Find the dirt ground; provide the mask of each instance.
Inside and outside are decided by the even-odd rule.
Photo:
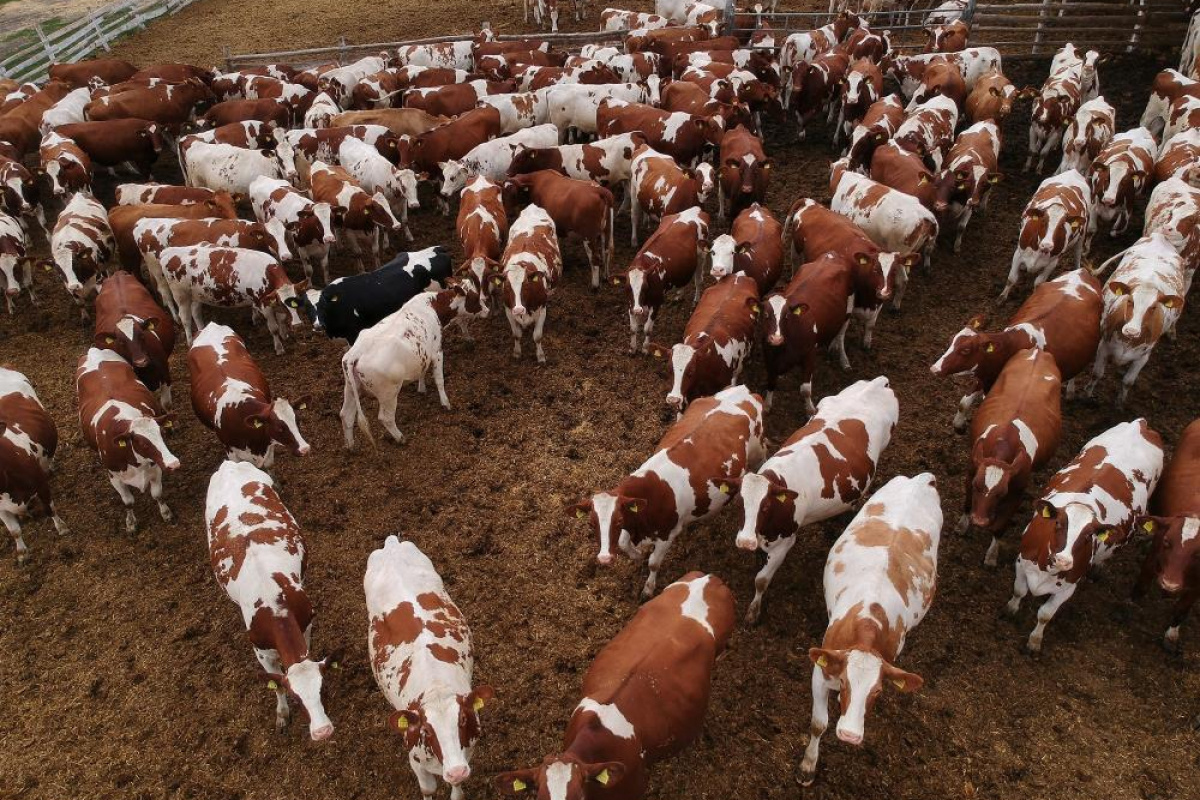
[[[122,532],[119,501],[78,430],[72,381],[76,361],[92,339],[56,279],[38,273],[39,308],[22,298],[16,316],[0,315],[0,362],[28,374],[59,426],[61,442],[53,489],[72,534],[59,538],[43,517],[26,524],[32,562],[18,569],[9,549],[0,561],[0,798],[417,798],[418,790],[397,737],[385,730],[388,708],[369,674],[361,581],[367,555],[393,532],[412,539],[432,557],[474,630],[477,680],[496,687],[466,790],[470,798],[496,796],[488,778],[501,770],[532,765],[556,747],[591,658],[635,612],[642,574],[623,558],[614,568],[598,568],[587,531],[561,513],[564,505],[613,484],[648,455],[670,421],[662,403],[670,378],[662,362],[625,355],[628,321],[616,291],[589,292],[582,248],[568,243],[566,282],[552,301],[545,343],[550,363],[513,362],[507,324],[495,317],[476,325],[477,344],[448,335],[446,376],[453,412],[406,388],[399,409],[408,445],[346,453],[339,430],[341,347],[306,333],[281,358],[243,313],[210,313],[243,333],[278,394],[315,396],[301,425],[315,452],[276,465],[282,495],[306,532],[310,553],[306,586],[318,612],[313,641],[316,654],[347,647],[345,667],[326,681],[325,706],[338,728],[331,741],[314,746],[300,723],[281,736],[273,732],[272,698],[259,677],[237,611],[216,585],[208,566],[202,513],[208,478],[223,457],[217,441],[190,415],[183,344],[173,362],[179,430],[169,444],[185,465],[166,484],[176,523],[162,524],[147,498],[136,507],[144,526],[135,537]],[[930,469],[937,475],[946,515],[937,599],[898,663],[927,681],[916,695],[885,694],[868,720],[866,744],[858,750],[826,737],[817,784],[804,791],[796,783],[810,712],[808,648],[819,642],[826,620],[820,582],[824,558],[846,518],[808,529],[774,581],[761,627],[738,629],[717,668],[705,731],[684,753],[654,768],[649,798],[943,798],[1161,800],[1195,798],[1200,754],[1193,722],[1200,711],[1195,622],[1184,628],[1185,655],[1169,657],[1157,646],[1169,605],[1155,595],[1138,608],[1125,602],[1146,542],[1120,552],[1103,578],[1084,586],[1049,627],[1045,655],[1034,660],[1020,650],[1034,617],[1028,604],[1015,625],[996,614],[1009,596],[1018,525],[1010,533],[995,572],[980,566],[986,540],[954,535],[970,443],[949,427],[958,388],[927,370],[968,316],[984,310],[1001,322],[1017,305],[996,305],[1016,238],[1019,212],[1038,181],[1019,172],[1029,107],[1009,121],[1001,184],[988,215],[973,222],[960,257],[939,249],[930,272],[917,272],[902,313],[881,318],[871,353],[852,335],[849,374],[823,361],[815,379],[819,397],[859,379],[886,373],[901,400],[901,421],[876,481]],[[325,43],[335,34],[335,3],[206,1],[122,45],[122,54],[144,62],[170,57],[202,61],[225,41],[252,47]],[[1069,460],[1087,439],[1119,421],[1142,414],[1171,443],[1199,411],[1200,315],[1186,311],[1175,342],[1161,342],[1122,413],[1114,409],[1115,381],[1105,381],[1096,400],[1065,404],[1063,445],[1036,485]],[[662,570],[665,583],[694,568],[715,572],[730,584],[743,610],[751,596],[756,560],[733,547],[738,507],[681,536]],[[768,203],[780,215],[798,195],[827,200],[828,140],[820,134],[797,146],[789,128],[774,127],[766,138],[777,165]],[[497,12],[464,1],[427,8],[377,0],[371,7],[396,13],[394,34],[442,31]],[[1135,125],[1156,62],[1117,59],[1102,69],[1104,94],[1120,108],[1120,127]],[[785,379],[767,423],[769,437],[780,442],[805,421],[794,376]],[[451,222],[437,215],[430,200],[415,219],[416,246],[457,245]],[[676,342],[691,310],[690,302],[665,307],[656,339]],[[628,220],[618,224],[616,264],[629,262]],[[1040,82],[1042,67],[1010,70],[1016,82]],[[747,374],[750,386],[763,386],[762,361],[755,355]],[[1099,240],[1098,257],[1130,242]],[[365,7],[357,30],[373,35]],[[276,20],[264,31],[246,18]]]

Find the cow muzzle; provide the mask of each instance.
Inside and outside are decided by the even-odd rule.
[[[860,746],[863,741],[863,736],[862,732],[852,731],[844,728],[839,725],[836,731],[838,739],[849,744],[856,746]]]
[[[666,404],[679,410],[683,405],[683,396],[676,394],[669,394],[666,399]]]
[[[1177,595],[1183,590],[1183,584],[1160,577],[1158,582],[1160,587],[1163,592],[1172,595]]]
[[[603,566],[611,566],[614,560],[614,556],[610,553],[606,552],[602,552],[597,555],[597,562]]]
[[[779,332],[773,332],[767,336],[767,343],[772,346],[782,346],[784,343],[784,338]]]
[[[636,319],[643,320],[647,319],[649,315],[649,309],[641,306],[635,306],[631,311],[631,313]]]
[[[1141,327],[1130,324],[1126,324],[1121,331],[1122,335],[1130,339],[1136,339],[1142,334]]]
[[[456,786],[469,778],[471,771],[469,765],[462,765],[448,768],[444,771],[443,776],[445,781],[452,786]]]
[[[738,533],[735,539],[735,543],[738,548],[747,551],[752,552],[756,550],[758,546],[758,540],[756,534],[743,531]]]
[[[1056,569],[1061,572],[1065,572],[1071,570],[1073,566],[1073,559],[1071,556],[1063,554],[1057,554],[1053,560],[1053,564]]]
[[[7,297],[14,298],[18,296],[20,292],[19,287],[13,287],[9,286],[11,287],[6,288],[5,293]]]
[[[325,741],[331,737],[334,730],[334,726],[329,724],[316,728],[310,729],[310,736],[313,742],[318,742]]]

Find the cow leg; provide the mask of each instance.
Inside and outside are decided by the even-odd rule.
[[[537,361],[543,364],[546,362],[546,356],[542,345],[543,331],[548,309],[544,306],[535,313],[534,329],[532,336],[535,345]]]
[[[1130,390],[1137,379],[1141,371],[1149,360],[1150,353],[1147,353],[1145,356],[1132,363],[1126,371],[1122,380],[1122,385],[1118,396],[1117,403],[1117,408],[1123,408]]]
[[[850,318],[848,315],[846,320],[830,346],[830,352],[838,356],[841,369],[848,371],[851,367],[845,348],[845,338],[850,322]]]
[[[451,405],[446,394],[444,386],[444,356],[443,352],[439,350],[435,356],[433,367],[433,379],[438,392],[441,406],[447,411],[451,410]]]
[[[171,384],[164,381],[159,387],[156,393],[158,395],[159,401],[165,411],[170,411],[173,403],[172,390]]]
[[[133,506],[134,506],[134,496],[128,486],[117,477],[110,473],[110,483],[117,492],[126,510],[125,519],[125,524],[126,532],[131,535],[137,532],[137,521]]]
[[[424,800],[431,800],[435,794],[437,789],[437,780],[435,775],[427,771],[419,762],[414,755],[415,751],[409,751],[409,758],[410,766],[416,778]]]
[[[274,348],[277,355],[283,355],[285,350],[278,320],[276,318],[273,308],[267,308],[263,314],[274,344]]]
[[[1065,386],[1065,396],[1068,400],[1072,399],[1076,396],[1078,389],[1077,381],[1080,379],[1078,375],[1068,381]]]
[[[896,284],[890,307],[892,311],[900,311],[902,303],[906,290],[909,278],[907,267],[902,264],[900,264],[896,273]]]
[[[346,374],[344,382],[344,393],[343,404],[339,416],[342,426],[346,448],[354,451],[354,426],[358,415],[361,409],[358,394],[351,382],[356,378],[351,374]]]
[[[813,665],[811,685],[812,693],[812,712],[810,724],[809,739],[800,767],[800,784],[806,786],[812,784],[815,779],[821,737],[828,727],[829,719],[829,702],[831,693],[820,667]]]
[[[775,574],[779,569],[796,540],[796,535],[781,538],[763,548],[767,557],[766,563],[760,570],[755,578],[755,595],[749,606],[745,619],[746,623],[750,625],[757,624],[761,613],[764,596]]]
[[[23,284],[29,295],[32,306],[38,306],[38,301],[36,296],[32,279],[32,262],[28,260],[24,263],[23,270]]]
[[[648,347],[654,329],[657,312],[657,308],[652,308],[649,313],[646,321],[643,326],[642,332],[643,334],[641,352],[648,355]]]
[[[600,264],[596,257],[596,252],[593,247],[593,243],[584,236],[582,243],[591,273],[591,287],[594,291],[599,288]],[[599,250],[602,257],[603,246],[601,243]]]
[[[632,356],[638,353],[638,340],[639,328],[638,319],[631,309],[628,313],[630,333],[629,351]],[[648,335],[645,337],[648,339]]]
[[[1092,368],[1092,376],[1085,390],[1088,397],[1093,397],[1097,385],[1102,380],[1106,370],[1108,359],[1108,348],[1106,342],[1102,340],[1098,347],[1095,359]]]
[[[983,399],[984,393],[981,389],[963,396],[960,401],[958,410],[952,422],[953,427],[956,432],[962,433],[966,430],[968,418],[975,404]]]
[[[865,350],[870,350],[872,345],[873,329],[877,321],[882,306],[879,306],[866,315],[864,319],[864,329],[862,345]]]
[[[163,499],[163,477],[161,469],[155,467],[151,472],[149,483],[150,494],[157,504],[161,517],[163,521],[169,523],[173,521],[173,515],[171,510]]]
[[[1005,612],[1010,616],[1015,616],[1019,609],[1021,603],[1029,592],[1028,580],[1022,563],[1022,559],[1018,558],[1014,565],[1015,574],[1014,583],[1013,594],[1009,601],[1005,607]]]
[[[402,385],[394,387],[394,391],[389,387],[383,387],[383,391],[376,393],[379,406],[378,419],[397,444],[404,444],[404,437],[396,424],[396,415],[399,391],[402,389]]]
[[[190,309],[190,313],[193,323],[193,335],[201,331],[205,326],[202,314],[202,303],[197,301],[192,301]]]
[[[290,722],[291,713],[287,698],[287,691],[280,685],[275,691],[276,697],[276,719],[275,726],[277,733],[283,733]],[[263,650],[256,647],[254,650],[255,656],[263,670],[270,674],[280,675],[286,672],[275,650]]]
[[[718,217],[725,218],[725,200],[724,196],[723,183],[718,175],[717,185],[718,203]]]
[[[1027,647],[1031,653],[1040,653],[1046,625],[1052,619],[1059,609],[1074,593],[1077,585],[1073,583],[1065,583],[1057,593],[1052,594],[1048,600],[1039,608],[1037,615],[1037,624],[1027,640]]]
[[[636,248],[638,243],[638,232],[640,212],[640,205],[637,199],[632,199],[630,203],[631,237],[631,246]]]
[[[995,568],[998,563],[999,540],[996,535],[993,535],[987,551],[986,551],[983,562],[984,566],[990,568]]]
[[[28,549],[23,539],[22,532],[19,520],[14,513],[6,511],[0,511],[0,522],[2,522],[14,540],[16,550],[17,564],[24,564],[28,556]]]
[[[1172,610],[1169,626],[1164,634],[1163,641],[1164,647],[1171,652],[1176,653],[1180,651],[1179,639],[1180,635],[1180,628],[1189,613],[1192,606],[1200,593],[1200,586],[1191,590],[1185,590],[1176,602]]]
[[[514,341],[513,352],[514,359],[519,359],[521,356],[521,341],[523,330],[510,311],[506,307],[506,313],[510,326]]]
[[[654,596],[656,589],[658,571],[681,528],[677,528],[670,533],[666,539],[655,540],[648,562],[649,573],[641,594],[644,600]]]
[[[1022,267],[1024,262],[1019,249],[1014,253],[1010,270],[1007,278],[1005,287],[999,297],[999,302],[1005,302],[1016,285],[1020,278]]]
[[[969,223],[973,213],[972,209],[968,206],[959,218],[957,226],[956,233],[953,245],[953,252],[956,254],[960,252],[963,238],[967,227]]]
[[[1027,157],[1022,169],[1024,173],[1030,172],[1034,157],[1038,151],[1040,137],[1035,126],[1031,125],[1029,136],[1029,144]]]

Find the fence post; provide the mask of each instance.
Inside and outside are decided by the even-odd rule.
[[[968,0],[967,6],[964,10],[961,18],[968,23],[972,23],[974,17],[976,12],[977,0]]]
[[[37,23],[34,27],[36,33],[51,64],[55,63],[56,53],[47,36],[42,29],[41,23]]]
[[[724,9],[724,26],[727,33],[732,34],[735,32],[735,0],[725,0]]]
[[[1138,16],[1131,35],[1129,44],[1126,48],[1126,53],[1132,53],[1139,39],[1139,34],[1143,27],[1146,15],[1145,0],[1136,0],[1139,5]]]
[[[229,45],[224,45],[222,47],[226,68],[226,72],[232,72],[233,68],[231,54],[231,49]]]
[[[339,37],[339,64],[344,64],[347,57],[347,41],[345,35]]]
[[[90,14],[90,19],[91,25],[102,48],[106,51],[110,51],[109,41],[103,32],[99,22],[100,11],[95,11]]]
[[[1041,9],[1039,14],[1032,52],[1035,55],[1039,53],[1041,49],[1041,43],[1044,37],[1045,18],[1049,16],[1050,11],[1049,7],[1052,0],[1043,0]]]

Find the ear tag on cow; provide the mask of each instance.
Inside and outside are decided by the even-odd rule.
[[[47,264],[43,264],[43,269],[48,272],[52,271],[52,267],[50,264],[46,263]]]
[[[122,448],[126,448],[128,446],[126,440],[124,439],[118,439],[117,442],[118,446]]]
[[[473,711],[478,712],[484,708],[485,704],[484,700],[482,698],[476,697],[473,703]]]
[[[595,780],[603,786],[607,786],[610,779],[609,772],[607,769],[603,769],[596,777]]]
[[[173,421],[169,420],[165,420],[163,424],[163,427],[168,430],[173,428]]]
[[[512,788],[514,792],[523,792],[527,787],[526,783],[519,779],[514,779],[512,784]]]
[[[637,503],[633,503],[628,506],[628,510],[632,513],[638,513],[639,507]]]
[[[721,483],[719,487],[720,493],[725,494],[730,494],[730,489],[729,484],[725,483]]]
[[[338,302],[339,298],[337,295],[331,295],[329,299],[330,299],[330,302]]]
[[[1154,529],[1154,525],[1153,521],[1148,520],[1142,526],[1144,531],[1148,533],[1152,533]]]
[[[828,664],[828,660],[826,656],[820,655],[816,661],[816,665],[821,668],[825,668]]]
[[[1112,289],[1114,295],[1119,297],[1124,294],[1122,287],[1118,286],[1114,286]]]
[[[267,681],[267,687],[269,690],[276,691],[280,688],[278,682],[273,679]]]
[[[985,348],[987,353],[992,353],[996,350],[994,344],[990,343]]]
[[[788,497],[785,493],[780,493],[775,496],[778,502],[783,503],[787,501]]]
[[[587,516],[586,512],[582,509],[576,509],[576,519],[582,519]]]
[[[901,679],[897,679],[892,682],[896,688],[900,690],[903,690],[905,686],[905,682]]]
[[[255,419],[252,424],[254,428],[258,429],[263,427],[263,424],[261,420]]]
[[[1051,518],[1051,513],[1049,507],[1043,507],[1042,512],[1042,518]]]
[[[111,336],[106,336],[105,339],[105,343],[109,345],[111,345],[115,343],[115,338]]]
[[[1175,305],[1174,299],[1166,299],[1163,304],[1167,309],[1173,309]]]
[[[1113,531],[1111,530],[1106,530],[1099,534],[1098,539],[1101,543],[1106,543],[1112,535]]]
[[[409,725],[408,719],[404,716],[398,716],[396,724],[397,729],[403,731],[407,729]]]

